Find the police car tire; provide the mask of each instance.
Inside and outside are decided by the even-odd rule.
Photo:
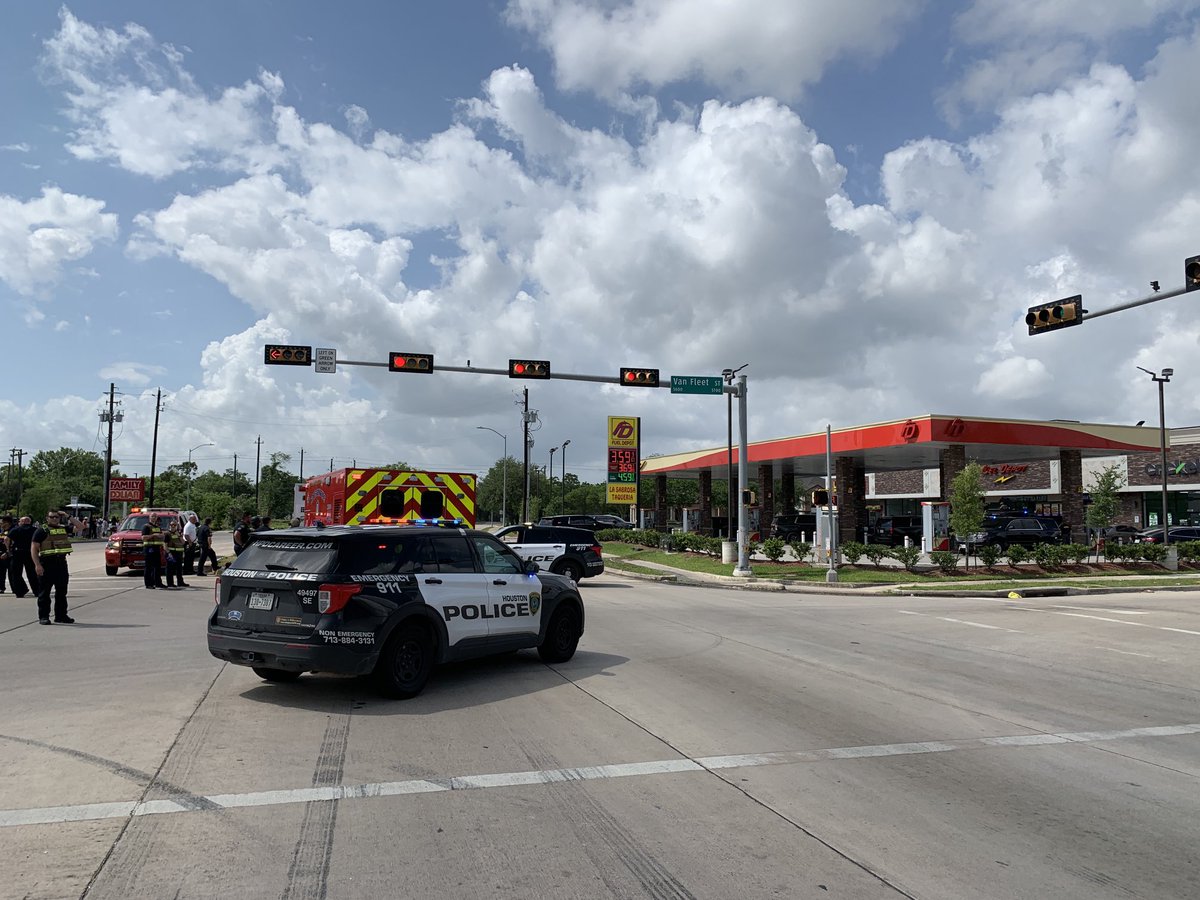
[[[118,567],[112,566],[105,566],[105,571],[107,576],[116,576],[118,572]]]
[[[428,628],[417,622],[403,624],[392,634],[380,656],[375,672],[376,680],[382,693],[397,699],[408,699],[421,693],[432,671],[435,654],[435,644]]]
[[[579,612],[573,604],[567,603],[560,607],[552,616],[542,643],[538,647],[539,656],[544,662],[557,663],[565,662],[574,656],[580,637],[580,623]]]
[[[298,680],[302,673],[298,671],[293,671],[262,667],[252,667],[253,672],[264,680],[269,682],[282,683],[289,683]]]
[[[581,581],[583,576],[583,568],[577,563],[569,560],[562,563],[558,568],[557,573],[568,577],[578,585]]]

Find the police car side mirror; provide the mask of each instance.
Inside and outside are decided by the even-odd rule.
[[[529,560],[525,562],[525,569],[526,573],[533,574],[540,571],[540,565],[535,561]]]

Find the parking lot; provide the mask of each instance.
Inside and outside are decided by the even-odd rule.
[[[787,595],[650,583],[607,574],[583,586],[589,626],[574,660],[550,667],[529,652],[444,668],[413,701],[383,701],[365,681],[323,675],[275,686],[208,656],[202,627],[213,598],[211,579],[192,579],[191,590],[144,592],[139,575],[105,578],[97,545],[81,545],[73,556],[72,626],[37,626],[31,599],[0,595],[0,651],[7,687],[0,704],[1,897],[784,897],[1196,897],[1200,890],[1195,848],[1200,842],[1200,682],[1194,662],[1200,641],[1196,593],[1147,593],[1033,600]]]

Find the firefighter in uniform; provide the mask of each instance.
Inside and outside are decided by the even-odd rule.
[[[40,591],[37,596],[39,623],[46,625],[51,624],[51,591],[54,593],[54,622],[60,624],[73,624],[75,620],[68,615],[67,589],[69,579],[67,557],[73,550],[65,527],[63,514],[51,511],[47,513],[47,522],[45,526],[36,530],[31,545],[31,553],[36,573],[40,581]]]
[[[4,593],[6,584],[8,580],[8,572],[10,564],[8,532],[13,525],[13,517],[5,514],[0,520],[0,593]]]
[[[144,584],[147,589],[165,588],[162,575],[162,559],[165,542],[164,534],[158,524],[158,518],[157,514],[151,514],[147,525],[142,528],[142,540],[144,556]]]
[[[183,580],[183,563],[184,543],[176,522],[165,534],[165,543],[167,556],[166,569],[166,584],[167,588],[178,587],[189,587]]]

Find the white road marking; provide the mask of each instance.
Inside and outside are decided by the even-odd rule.
[[[1043,733],[861,746],[663,760],[573,768],[461,776],[447,778],[318,787],[216,795],[201,798],[206,804],[166,799],[0,810],[0,828],[169,814],[211,811],[212,806],[229,809],[469,790],[479,790],[559,783],[828,761],[903,756],[1002,747],[1025,747],[1200,734],[1200,723],[1085,732]]]
[[[1120,654],[1148,658],[1155,658],[1150,654],[1140,653],[1129,651],[1098,645],[1093,645],[1098,649],[1106,650]]]
[[[1062,616],[1090,619],[1129,626],[1147,628],[1185,634],[1200,636],[1200,631],[1191,630],[1124,620],[1078,613],[1058,612],[1051,609],[1011,606],[1007,608],[1024,611],[1038,612]]]
[[[1002,630],[1011,633],[1024,633],[1024,632],[999,626],[973,622],[949,617],[937,616],[906,610],[898,610],[898,612],[905,614],[937,619],[943,621],[975,627],[996,630]]]
[[[1088,612],[1102,612],[1114,615],[1148,615],[1152,611],[1144,610],[1114,609],[1085,607],[1062,605],[1050,605],[1050,608],[1057,609],[1066,609],[1083,611]]]

